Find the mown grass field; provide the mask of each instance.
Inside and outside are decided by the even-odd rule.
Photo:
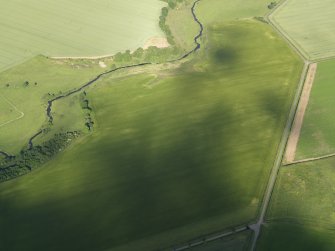
[[[1,111],[0,116],[0,126],[3,126],[11,121],[12,121],[21,116],[21,113],[17,110],[13,104],[4,97],[0,95],[0,107]]]
[[[297,159],[300,159],[312,157],[317,157],[335,152],[335,138],[334,127],[335,115],[334,111],[335,103],[334,97],[335,93],[335,88],[334,84],[335,76],[334,69],[335,65],[335,61],[326,61],[318,64],[317,74],[315,80],[304,119],[304,120],[296,152]]]
[[[283,223],[274,223],[264,227],[261,238],[259,241],[259,245],[256,250],[259,251],[283,251],[281,250],[290,251],[296,251],[300,250],[307,251],[333,251],[335,248],[335,232],[328,229],[324,229],[316,227],[310,226],[305,226],[297,224]]]
[[[274,192],[267,217],[268,222],[264,228],[260,240],[258,250],[315,250],[326,251],[334,250],[335,246],[335,232],[333,228],[335,221],[335,215],[334,210],[335,206],[334,199],[335,181],[334,170],[335,158],[328,159],[302,164],[282,168]]]
[[[109,55],[129,49],[134,50],[142,46],[151,36],[164,36],[158,25],[158,19],[161,9],[166,3],[156,0],[126,0],[85,0],[62,1],[48,0],[43,1],[33,0],[22,1],[18,0],[7,1],[0,0],[1,7],[0,12],[1,19],[0,30],[1,35],[0,46],[0,71],[8,68],[38,54],[50,56],[90,56]]]
[[[85,61],[72,64],[67,64],[57,61],[48,60],[44,57],[40,56],[34,58],[23,64],[6,71],[0,73],[0,93],[4,97],[24,113],[24,117],[18,120],[0,127],[0,149],[7,151],[13,154],[17,153],[28,143],[28,139],[39,130],[46,121],[46,107],[47,101],[51,99],[56,95],[73,89],[81,85],[89,80],[98,73],[103,71],[98,64],[86,63]],[[14,118],[13,112],[9,111],[14,109],[9,107],[7,102],[0,102],[0,106],[1,112],[10,109],[7,113],[1,113],[1,120],[8,121]],[[29,82],[28,86],[25,82]]]
[[[335,6],[332,0],[314,1],[316,0],[297,0],[293,1],[286,1],[271,17],[274,23],[283,33],[287,35],[297,48],[308,58],[312,60],[335,56],[335,35],[333,32],[333,28],[335,25]]]
[[[335,185],[335,177],[333,174],[335,161],[334,157],[329,159],[321,160],[282,168],[274,192],[268,216],[269,219],[286,219],[298,222],[312,223],[315,225],[331,225],[335,223],[335,215],[334,211],[335,205],[334,195]]]
[[[248,1],[240,0],[236,1],[224,0],[205,0],[207,1],[202,1],[197,4],[196,13],[198,17],[204,25],[205,30],[210,25],[214,23],[227,22],[240,19],[250,19],[256,16],[264,16],[268,10],[267,6],[270,2],[267,0],[258,0]],[[183,48],[193,49],[194,45],[193,38],[197,34],[199,27],[194,21],[190,11],[190,7],[193,2],[192,0],[187,0],[176,8],[174,10],[170,10],[167,22],[171,29],[173,35],[177,44]]]
[[[175,8],[169,10],[169,14],[167,18],[167,23],[169,26],[174,37],[176,44],[187,51],[191,50],[195,47],[193,38],[197,35],[199,30],[199,26],[194,20],[192,13],[190,9],[194,1],[192,0],[187,0],[180,4]],[[198,13],[199,3],[198,3],[196,12]]]
[[[239,0],[234,1],[228,0],[207,0],[199,3],[198,13],[201,20],[203,20],[206,25],[219,22],[223,22],[230,21],[238,19],[251,18],[257,16],[264,16],[269,10],[267,7],[270,1],[266,0],[255,0],[251,1]]]
[[[94,133],[79,140],[44,167],[34,173],[0,185],[0,233],[1,237],[0,248],[6,250],[107,250],[151,250],[164,247],[231,226],[251,221],[256,215],[298,81],[302,65],[298,58],[269,26],[255,21],[243,21],[224,24],[217,24],[208,28],[204,48],[189,62],[174,70],[151,71],[125,78],[105,78],[89,91],[95,113],[96,125]]]

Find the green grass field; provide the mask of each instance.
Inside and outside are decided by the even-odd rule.
[[[170,9],[169,14],[167,18],[167,23],[169,26],[174,37],[176,44],[180,47],[188,51],[194,48],[195,44],[193,39],[198,33],[199,29],[199,25],[194,21],[193,16],[190,9],[194,1],[188,0],[179,5],[174,9]],[[199,3],[198,2],[197,11],[198,14]]]
[[[257,16],[263,16],[269,11],[267,7],[270,1],[266,0],[255,0],[251,1],[239,0],[234,1],[226,0],[208,0],[202,1],[199,5],[199,16],[201,20],[204,20],[205,24],[217,23],[218,22],[224,22],[238,19],[251,18]],[[215,8],[212,7],[215,6]]]
[[[261,237],[259,241],[259,245],[256,250],[259,251],[283,251],[281,250],[290,251],[316,251],[314,250],[323,251],[333,251],[335,248],[335,232],[327,229],[324,229],[311,226],[305,226],[296,224],[282,223],[274,223],[264,227]]]
[[[159,36],[164,36],[158,25],[158,19],[161,9],[166,3],[156,0],[143,0],[139,1],[133,0],[85,0],[74,0],[70,2],[63,0],[46,0],[42,2],[37,0],[14,0],[10,1],[0,0],[0,16],[2,17],[0,27],[1,38],[0,43],[0,71],[8,68],[38,54],[50,56],[91,56],[108,55],[129,49],[134,50],[143,45],[150,37]]]
[[[295,1],[287,0],[271,17],[271,18],[276,26],[285,34],[286,34],[293,43],[308,59],[312,60],[331,57],[335,56],[335,34],[332,32],[335,25],[335,6],[332,0],[314,1],[316,0],[293,0]]]
[[[275,188],[267,217],[268,222],[261,234],[258,250],[315,250],[326,251],[334,250],[335,246],[335,232],[333,227],[335,223],[335,214],[334,210],[335,206],[334,199],[335,181],[334,170],[335,158],[322,160],[303,164],[294,165],[282,168]]]
[[[20,112],[13,103],[12,103],[6,98],[2,96],[0,96],[0,107],[1,111],[0,116],[0,127],[2,127],[22,117],[22,115]]]
[[[24,117],[11,123],[1,126],[0,133],[0,148],[13,154],[17,153],[28,143],[28,139],[40,129],[47,119],[45,111],[47,100],[52,99],[56,95],[73,89],[81,85],[92,78],[98,73],[103,71],[98,64],[88,63],[84,61],[71,64],[66,64],[60,61],[47,60],[46,58],[40,56],[32,59],[25,63],[1,73],[0,74],[0,94],[17,107],[18,110],[24,112]],[[7,113],[1,113],[1,122],[9,121],[21,115],[18,113],[10,112],[13,108],[8,107],[9,103],[0,101],[0,109],[4,111],[10,109]],[[29,85],[24,84],[28,81]]]
[[[300,222],[312,223],[316,225],[326,225],[335,223],[335,214],[334,210],[335,206],[334,194],[335,186],[335,176],[333,175],[335,160],[334,158],[327,159],[304,164],[294,165],[286,168],[282,168],[277,183],[268,215],[269,219],[284,219]]]
[[[317,157],[335,152],[335,139],[334,126],[335,116],[334,112],[335,102],[334,98],[335,92],[335,88],[334,84],[335,76],[334,69],[335,65],[335,61],[326,61],[318,64],[317,74],[315,80],[304,119],[304,120],[297,148],[297,159],[301,159],[311,157]]]
[[[241,19],[252,18],[256,16],[264,16],[268,10],[267,6],[270,2],[267,0],[258,0],[248,1],[240,0],[236,1],[224,0],[208,0],[199,2],[196,9],[196,13],[206,29],[208,25],[215,23],[226,22]],[[173,10],[170,10],[167,22],[175,38],[176,43],[183,48],[189,49],[194,47],[193,39],[199,28],[194,21],[190,11],[190,7],[193,2],[192,0],[186,0],[185,2]]]
[[[255,218],[270,170],[272,166],[290,106],[300,75],[302,64],[297,57],[269,26],[255,21],[243,21],[224,24],[217,24],[208,28],[204,48],[189,62],[176,69],[159,71],[152,68],[146,73],[119,78],[109,77],[98,83],[96,87],[88,90],[95,113],[96,125],[94,133],[80,139],[44,167],[26,176],[0,185],[0,236],[1,234],[0,250],[112,250],[150,250],[169,246],[205,234],[250,221]],[[78,75],[85,79],[93,70]],[[64,109],[60,104],[56,109]],[[65,66],[59,65],[63,72]]]

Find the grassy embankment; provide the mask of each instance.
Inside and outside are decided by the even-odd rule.
[[[254,219],[260,202],[286,119],[302,66],[299,60],[282,40],[267,25],[254,21],[240,21],[223,25],[217,24],[208,28],[203,50],[191,61],[174,70],[149,71],[145,74],[134,75],[127,78],[105,78],[96,88],[88,89],[95,113],[96,125],[95,132],[74,144],[40,170],[19,179],[1,184],[0,204],[2,248],[6,250],[34,250],[38,249],[99,250],[110,248],[114,250],[148,250],[168,245]]]

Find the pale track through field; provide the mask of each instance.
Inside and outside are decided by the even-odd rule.
[[[295,99],[291,107],[291,111],[288,119],[286,127],[284,131],[281,143],[278,150],[276,160],[271,173],[262,204],[261,209],[260,215],[258,221],[250,227],[254,232],[250,250],[253,251],[256,249],[256,245],[261,231],[262,226],[265,221],[265,216],[273,191],[277,178],[281,165],[283,165],[283,160],[285,152],[285,143],[287,143],[289,139],[291,128],[298,108],[298,104],[301,96],[300,95],[304,84],[305,76],[308,78],[307,75],[308,66],[312,64],[313,65],[316,61],[320,61],[325,60],[330,58],[321,58],[313,62],[310,62],[307,57],[300,48],[297,48],[290,38],[271,17],[272,14],[286,3],[289,0],[283,0],[271,11],[266,15],[266,19],[269,23],[277,32],[288,44],[301,58],[304,62],[305,66]],[[298,160],[286,165],[296,164],[319,160],[335,156],[335,153],[315,158],[310,158],[302,160]],[[315,68],[316,71],[316,65]]]
[[[20,111],[15,105],[6,98],[4,96],[0,95],[0,99],[1,98],[12,107],[20,114],[17,118],[7,121],[1,124],[0,123],[0,127],[2,127],[18,120],[23,118],[25,116],[24,112]]]
[[[333,153],[331,154],[324,155],[322,156],[309,158],[298,160],[293,161],[289,163],[284,164],[283,166],[291,166],[291,165],[304,163],[316,161],[325,159],[333,157],[335,157],[335,153]]]
[[[296,150],[300,135],[301,130],[303,123],[305,112],[307,108],[309,101],[310,94],[312,89],[316,73],[317,68],[317,64],[316,63],[312,63],[309,67],[306,78],[303,90],[300,99],[298,107],[291,132],[289,138],[286,148],[285,157],[285,162],[289,164],[295,160]]]

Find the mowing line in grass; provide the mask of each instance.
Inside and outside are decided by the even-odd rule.
[[[325,159],[330,158],[335,156],[335,153],[331,153],[333,154],[329,154],[322,156],[318,157],[308,158],[300,160],[293,161],[288,163],[283,164],[283,166],[290,166],[295,164],[299,164],[309,162]]]
[[[2,127],[11,123],[20,119],[24,117],[25,114],[17,108],[14,104],[4,97],[5,96],[0,95],[1,98],[12,107],[14,108],[14,110],[20,114],[19,116],[15,118],[5,122],[1,124],[0,123],[0,127]]]

